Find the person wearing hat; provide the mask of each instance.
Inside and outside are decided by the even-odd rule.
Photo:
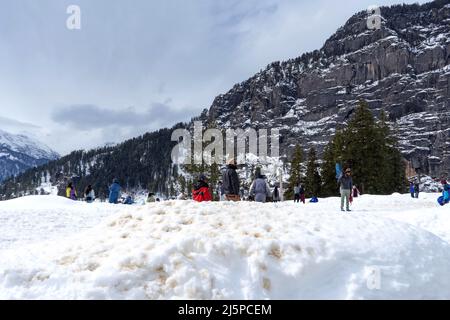
[[[344,201],[345,199],[346,207],[346,211],[351,211],[349,207],[350,201],[350,197],[353,186],[353,184],[351,174],[351,170],[352,169],[348,168],[344,171],[344,175],[343,175],[339,178],[338,182],[340,186],[341,202],[341,211],[344,211]]]
[[[198,178],[198,181],[194,184],[194,188],[192,192],[192,196],[193,200],[199,202],[208,201],[212,201],[212,197],[210,192],[209,190],[209,186],[207,182],[207,178],[204,174],[200,174]]]
[[[240,201],[239,191],[240,189],[240,184],[238,175],[236,171],[237,167],[234,159],[230,159],[227,163],[227,167],[222,177],[224,194],[225,194],[225,199],[229,201]]]

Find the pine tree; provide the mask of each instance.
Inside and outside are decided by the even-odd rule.
[[[190,178],[187,182],[187,194],[188,198],[190,198],[192,193],[193,187],[193,182]]]
[[[209,173],[210,175],[209,180],[210,184],[216,185],[220,179],[220,173],[219,165],[216,163],[212,163],[209,167]]]
[[[214,195],[214,191],[217,184],[221,177],[220,176],[221,172],[220,171],[219,166],[217,163],[213,163],[210,165],[209,172],[210,175],[209,180],[209,187],[211,195]],[[216,197],[216,200],[218,200],[218,197]]]
[[[285,194],[285,198],[288,199],[293,199],[294,195],[294,187],[299,183],[300,183],[302,176],[302,169],[303,153],[301,147],[298,145],[296,145],[291,162],[290,175],[288,182],[288,186],[286,191]]]
[[[178,182],[180,186],[180,190],[182,193],[186,193],[186,178],[185,180],[184,176],[180,175],[178,177]]]
[[[315,148],[311,147],[308,154],[308,160],[306,172],[305,183],[305,192],[307,197],[319,196],[321,191],[321,186],[322,182],[320,174],[318,169],[317,156]]]
[[[333,163],[340,163],[345,167],[352,168],[354,184],[358,186],[363,193],[382,194],[388,194],[403,189],[405,177],[403,160],[399,150],[397,141],[391,132],[387,122],[386,114],[382,111],[379,123],[376,122],[374,117],[368,107],[366,102],[361,101],[347,127],[341,132],[337,132],[336,136],[329,143],[325,150],[322,170],[324,182],[323,189],[323,194],[327,195],[331,195],[335,189],[334,183],[332,176],[333,168]]]
[[[348,124],[348,126],[344,132],[344,148],[342,151],[342,156],[344,160],[344,166],[352,168],[355,184],[360,184],[360,190],[365,193],[370,193],[375,194],[381,192],[380,187],[380,165],[383,161],[383,148],[384,142],[376,125],[374,117],[369,109],[366,102],[360,101],[359,105],[356,109],[354,115]]]
[[[385,172],[382,176],[382,194],[388,194],[394,192],[404,192],[407,184],[405,172],[405,165],[401,154],[399,150],[397,138],[391,133],[391,130],[387,122],[387,115],[383,109],[380,115],[379,127],[381,138],[385,141],[382,152],[384,160],[382,164],[382,172]]]

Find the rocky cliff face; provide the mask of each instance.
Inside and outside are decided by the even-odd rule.
[[[425,5],[406,5],[380,8],[383,19],[381,30],[371,30],[367,29],[367,12],[358,13],[325,42],[321,49],[289,61],[272,63],[268,68],[244,82],[236,85],[227,93],[217,97],[204,120],[215,123],[218,127],[265,128],[280,127],[282,135],[281,148],[288,154],[298,142],[305,148],[314,145],[321,151],[337,128],[348,120],[359,99],[365,99],[376,114],[383,109],[388,113],[399,138],[402,151],[413,167],[434,176],[448,175],[450,168],[450,69],[449,65],[450,51],[450,1],[436,1]]]

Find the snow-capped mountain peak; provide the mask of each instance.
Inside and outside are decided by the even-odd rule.
[[[6,178],[12,176],[14,176],[32,167],[38,166],[55,159],[59,158],[59,154],[54,151],[46,145],[35,139],[22,134],[13,134],[0,130],[0,182]]]
[[[23,134],[16,135],[0,130],[0,146],[8,148],[13,151],[23,153],[37,159],[44,159],[53,160],[59,158],[59,154],[52,150],[51,148],[39,141]]]

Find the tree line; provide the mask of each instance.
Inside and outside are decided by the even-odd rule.
[[[171,131],[185,125],[179,124],[171,129],[164,129],[128,140],[114,147],[106,147],[88,151],[75,151],[60,159],[39,167],[33,168],[18,176],[5,181],[0,187],[0,198],[6,199],[38,193],[41,182],[47,182],[58,187],[60,196],[64,194],[66,183],[73,181],[77,191],[80,195],[90,183],[99,195],[106,194],[113,178],[117,178],[124,189],[131,190],[143,189],[169,196],[175,196],[180,192],[190,193],[198,173],[204,173],[208,176],[212,189],[221,178],[220,165],[187,165],[179,167],[171,165],[171,151],[176,142],[171,142]],[[290,162],[290,174],[285,194],[285,199],[292,199],[294,186],[299,183],[304,185],[307,197],[317,196],[324,197],[333,196],[338,193],[335,168],[336,163],[352,168],[354,181],[362,192],[374,194],[386,194],[405,191],[406,182],[405,173],[405,166],[395,137],[387,122],[387,115],[382,111],[377,121],[365,102],[361,101],[346,126],[338,130],[325,148],[320,161],[315,148],[310,148],[305,158],[300,144],[296,146]],[[244,188],[253,177],[256,167],[247,165],[244,169],[247,179],[243,183]],[[179,170],[184,171],[184,176]]]
[[[351,119],[344,128],[338,129],[324,150],[321,163],[319,164],[315,148],[311,148],[308,153],[306,169],[304,165],[302,148],[297,144],[292,157],[288,187],[285,195],[288,199],[292,199],[294,186],[303,183],[307,197],[317,196],[326,197],[338,194],[338,187],[336,173],[336,164],[339,163],[343,167],[352,169],[354,182],[362,193],[379,194],[390,194],[396,192],[404,192],[407,185],[405,173],[405,164],[398,146],[398,142],[388,124],[386,113],[382,110],[379,121],[377,121],[365,101],[360,101]]]

